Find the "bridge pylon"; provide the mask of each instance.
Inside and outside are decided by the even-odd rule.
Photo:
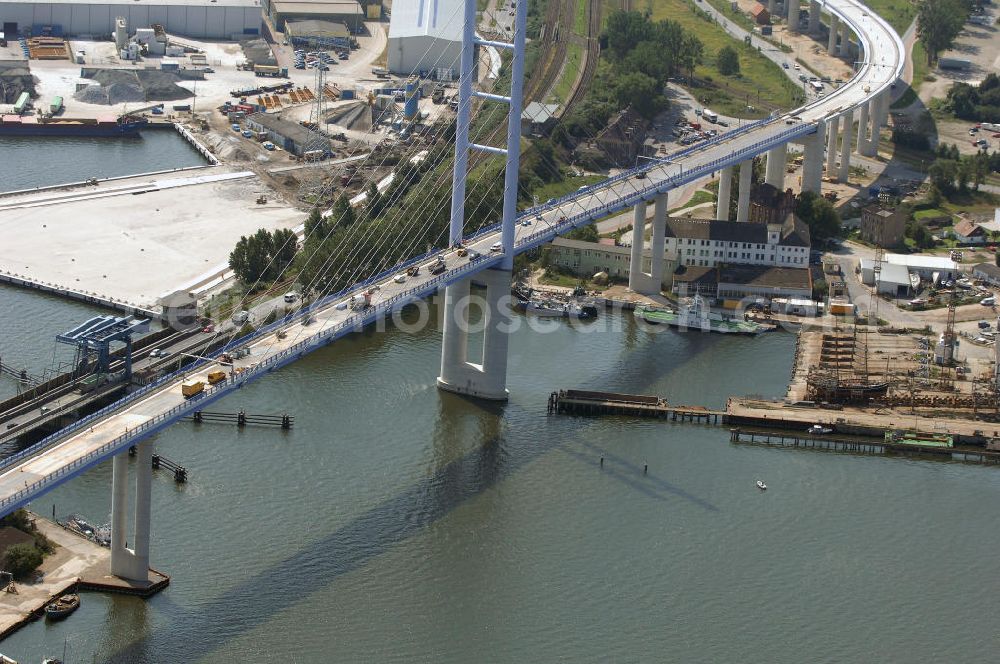
[[[131,581],[149,582],[149,554],[151,510],[152,452],[152,441],[145,440],[136,444],[134,522],[132,549],[127,547],[127,522],[129,502],[128,498],[129,454],[127,449],[123,450],[113,458],[112,481],[111,555],[110,570],[112,575]]]
[[[499,266],[445,287],[445,294],[441,373],[437,383],[441,389],[491,400],[507,400],[506,380],[509,325],[505,325],[513,264],[520,152],[522,99],[527,2],[516,5],[513,42],[507,43],[484,40],[476,35],[476,0],[465,0],[457,114],[449,242],[453,246],[463,241],[466,197],[466,184],[470,149],[502,157],[506,159],[501,232],[502,259]],[[491,46],[499,50],[513,50],[510,96],[474,91],[477,46]],[[473,101],[477,98],[484,103],[499,103],[508,105],[507,139],[505,149],[471,142],[469,135]],[[481,363],[468,361],[468,308],[472,281],[486,286],[484,313],[484,349]]]

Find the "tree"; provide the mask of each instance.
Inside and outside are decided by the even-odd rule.
[[[732,47],[727,45],[720,49],[717,56],[717,68],[721,74],[728,76],[738,75],[740,71],[739,57],[737,51]]]
[[[814,244],[821,243],[837,235],[840,229],[840,219],[839,215],[828,200],[811,191],[801,193],[796,203],[795,214],[809,227],[811,239]]]
[[[660,91],[660,86],[654,78],[640,72],[632,72],[621,77],[616,88],[616,96],[620,105],[624,107],[630,106],[643,117],[651,119],[666,106],[666,100]]]
[[[340,196],[335,203],[330,216],[330,220],[334,225],[341,226],[349,226],[356,221],[356,215],[354,210],[350,203],[349,199],[346,194]]]
[[[932,184],[945,195],[955,190],[955,182],[958,171],[959,162],[955,160],[937,158],[930,166],[928,171]]]
[[[917,23],[917,35],[927,52],[927,64],[931,65],[936,61],[939,53],[951,47],[967,19],[969,14],[969,8],[959,0],[922,0],[918,6]]]
[[[575,229],[566,234],[566,238],[598,243],[599,239],[599,235],[595,226],[591,224],[588,224]]]
[[[25,543],[10,545],[6,550],[0,563],[4,570],[8,571],[16,578],[23,578],[30,574],[41,565],[43,558],[42,552],[33,544]]]
[[[322,215],[322,211],[318,207],[314,207],[307,218],[304,224],[304,232],[306,239],[315,236],[324,237],[328,231],[326,221]]]
[[[272,234],[273,259],[272,264],[273,273],[275,278],[281,277],[296,255],[298,242],[295,233],[290,229],[276,229]]]
[[[615,58],[620,60],[639,43],[650,38],[654,30],[653,25],[642,13],[635,11],[616,11],[609,14],[604,34],[609,48]]]
[[[371,182],[366,191],[367,195],[365,212],[368,218],[373,219],[379,216],[383,210],[383,198],[374,182]]]
[[[240,238],[230,256],[229,263],[231,268],[239,279],[246,284],[252,286],[265,279],[268,274],[272,253],[272,235],[265,229],[259,229],[255,234],[249,237],[244,236]]]

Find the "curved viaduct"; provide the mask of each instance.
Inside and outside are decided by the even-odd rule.
[[[729,208],[731,169],[740,168],[737,221],[747,219],[752,158],[767,154],[766,182],[782,187],[788,142],[804,145],[803,190],[820,191],[824,162],[832,173],[839,158],[841,179],[846,179],[852,150],[873,156],[879,129],[887,120],[890,88],[902,73],[905,52],[901,39],[886,22],[857,0],[829,0],[810,4],[830,14],[832,50],[840,34],[842,47],[858,51],[854,76],[837,90],[788,113],[752,123],[547,204],[519,213],[516,209],[521,73],[526,3],[519,3],[515,34],[514,87],[509,97],[472,92],[469,74],[462,79],[456,150],[456,185],[450,236],[483,253],[477,261],[460,258],[452,248],[417,256],[343,292],[334,294],[230,344],[248,349],[250,354],[229,366],[207,357],[128,396],[0,462],[0,515],[7,514],[108,458],[113,458],[111,573],[127,579],[145,581],[149,564],[151,435],[250,382],[444,287],[446,308],[439,387],[488,400],[506,398],[507,335],[502,325],[504,296],[508,294],[513,256],[547,242],[564,232],[632,206],[643,223],[647,202],[655,202],[651,250],[663,252],[667,197],[672,189],[722,170],[719,213],[724,220]],[[508,160],[503,222],[463,238],[464,179],[458,175],[469,148],[507,155]],[[462,131],[463,116],[467,128],[473,95],[511,106],[507,149],[475,146]],[[454,304],[467,294],[472,280],[486,285],[491,324],[486,325],[483,360],[473,364],[466,355],[467,339]],[[126,548],[128,447],[138,446],[133,548]],[[198,400],[184,400],[179,385],[189,378],[204,379],[210,370],[244,370],[207,389]],[[662,273],[643,274],[640,269],[642,238],[633,245],[630,286],[638,292],[657,289]],[[513,46],[474,38],[475,1],[466,8],[466,72],[471,70],[473,42],[506,49]],[[412,265],[427,265],[441,257],[447,269],[436,276],[426,270],[400,284],[392,277]],[[346,305],[351,297],[378,284],[381,288],[371,306],[357,312]],[[797,26],[797,1],[789,9]],[[305,315],[315,322],[302,326]],[[498,242],[502,251],[489,251]],[[809,13],[818,22],[819,11]]]

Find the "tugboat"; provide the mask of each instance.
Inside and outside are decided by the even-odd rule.
[[[823,435],[832,433],[833,429],[828,427],[824,427],[818,424],[814,424],[806,431],[810,434],[817,435]]]
[[[79,594],[66,594],[51,602],[44,608],[46,617],[51,620],[59,620],[64,618],[79,608],[80,602]]]
[[[752,335],[773,330],[775,327],[751,321],[728,319],[710,310],[700,295],[695,296],[681,301],[680,310],[674,311],[657,307],[643,305],[636,307],[634,315],[648,323],[655,324],[664,324],[682,330],[700,330],[728,334]]]

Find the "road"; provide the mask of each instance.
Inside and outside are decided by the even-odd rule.
[[[140,440],[253,380],[435,291],[501,263],[505,256],[490,249],[502,243],[502,231],[495,225],[466,242],[483,256],[477,260],[459,257],[453,249],[435,252],[400,265],[358,286],[350,292],[327,298],[290,320],[265,328],[252,337],[238,343],[250,352],[232,368],[239,372],[220,384],[205,389],[204,396],[192,402],[181,396],[181,383],[190,379],[204,380],[209,371],[230,369],[214,361],[201,361],[183,374],[172,376],[124,398],[96,416],[86,418],[21,453],[0,462],[0,514],[6,514]],[[871,95],[886,91],[902,70],[903,48],[897,34],[856,0],[830,0],[827,4],[861,36],[866,54],[872,54],[850,82],[817,102],[813,102],[786,115],[749,124],[655,162],[574,193],[543,207],[525,211],[506,238],[515,254],[533,249],[568,231],[706,177],[727,166],[742,162],[774,147],[816,132],[816,123],[868,100]],[[348,307],[348,297],[377,285],[371,308],[356,312]],[[420,274],[397,283],[393,277],[411,264],[422,265]],[[446,263],[446,272],[432,276],[426,266],[439,255]]]

